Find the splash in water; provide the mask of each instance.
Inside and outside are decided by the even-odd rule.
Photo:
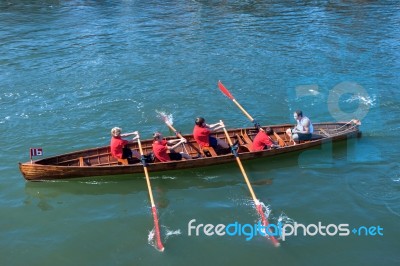
[[[181,235],[181,230],[179,229],[175,230],[171,230],[167,227],[162,225],[161,228],[161,241],[165,244],[168,239],[172,236],[176,236]],[[149,230],[148,239],[148,244],[152,246],[156,249],[157,249],[156,241],[155,236],[155,229],[154,226],[150,232]]]
[[[260,202],[261,205],[264,213],[270,223],[274,223],[275,225],[282,224],[282,225],[289,224],[293,225],[296,221],[295,220],[291,218],[283,212],[276,218],[272,216],[270,217],[272,210],[270,205],[266,205],[262,202]]]
[[[350,98],[345,101],[345,102],[350,103],[357,101],[361,104],[363,105],[372,107],[375,106],[376,102],[376,96],[375,95],[371,97],[369,96],[358,95],[360,94],[356,95],[354,95]]]
[[[155,228],[154,228],[149,232],[148,239],[148,244],[152,246],[157,249],[155,238]]]
[[[266,218],[269,218],[269,214],[270,215],[272,210],[271,209],[270,205],[267,205],[260,201],[260,204],[264,213]]]
[[[171,125],[173,124],[173,115],[171,114],[169,114],[163,111],[160,111],[156,110],[157,116],[157,117],[161,119],[165,122]]]
[[[278,224],[280,221],[280,223],[285,224],[291,224],[293,225],[296,221],[288,216],[283,212],[279,215],[279,216],[277,220]]]
[[[167,229],[169,228],[165,226],[162,226],[165,237],[164,235],[165,242],[169,237],[174,236],[176,236],[181,235],[181,231],[180,229],[174,230]]]

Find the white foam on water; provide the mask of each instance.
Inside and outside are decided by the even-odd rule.
[[[368,96],[364,96],[359,94],[358,95],[354,95],[350,98],[345,101],[345,102],[350,103],[357,101],[364,105],[369,106],[371,107],[376,105],[376,97],[374,94],[372,97]]]
[[[171,114],[169,114],[163,111],[156,110],[157,116],[158,117],[164,121],[170,123],[168,124],[173,125],[173,115]]]
[[[260,202],[260,204],[266,217],[269,221],[270,225],[272,223],[276,225],[278,225],[280,222],[282,225],[287,224],[291,224],[293,225],[296,221],[287,215],[283,212],[276,218],[272,216],[270,218],[271,212],[272,214],[272,209],[270,205],[267,205],[262,202]]]
[[[178,236],[182,234],[181,230],[179,229],[175,230],[171,230],[166,226],[161,226],[160,231],[161,229],[161,241],[164,245],[166,243],[168,239],[172,236]],[[155,229],[154,226],[150,232],[149,230],[148,239],[148,244],[157,249],[156,241],[155,236]]]
[[[168,179],[173,180],[177,178],[173,176],[164,176],[163,174],[162,179],[164,180]]]
[[[157,248],[155,241],[155,228],[153,228],[150,232],[149,230],[148,239],[148,244],[154,247],[155,248]]]
[[[208,176],[201,179],[208,181],[218,178],[220,176]]]
[[[82,180],[84,181],[80,181],[77,183],[92,185],[96,185],[111,184],[116,184],[119,183],[115,181],[111,181],[105,180],[107,181],[102,181],[90,180],[86,181]]]
[[[260,204],[264,213],[266,217],[267,219],[271,213],[272,210],[270,205],[267,205],[260,201]]]
[[[240,197],[241,198],[234,198],[232,199],[234,202],[235,203],[239,206],[243,206],[255,208],[254,202],[253,200],[248,198],[244,198]]]
[[[279,222],[286,224],[294,224],[296,221],[288,216],[283,212],[279,215],[278,219],[278,223]]]
[[[165,226],[162,226],[165,237],[165,242],[169,237],[173,236],[177,236],[182,234],[180,229],[174,230],[167,229],[169,228]]]

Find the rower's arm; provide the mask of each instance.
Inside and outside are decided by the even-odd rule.
[[[303,129],[299,129],[297,126],[293,129],[293,133],[301,133],[306,134],[310,133],[310,120],[306,119],[301,125]]]
[[[218,130],[224,127],[224,125],[219,124],[221,123],[216,123],[214,124],[208,125],[211,130],[214,131]]]
[[[170,139],[172,140],[168,140],[167,143],[170,144],[175,144],[177,142],[181,141],[181,139]]]
[[[178,138],[179,142],[172,146],[168,147],[168,149],[172,150],[179,146],[181,143],[185,143],[186,141],[186,139],[182,138],[183,139],[179,139]]]

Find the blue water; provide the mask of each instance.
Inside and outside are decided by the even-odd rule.
[[[399,129],[400,39],[400,4],[396,1],[126,1],[4,1],[0,3],[0,124],[1,131],[0,198],[0,264],[5,265],[260,265],[395,265],[399,265],[400,180],[399,147],[397,133]],[[293,123],[292,112],[300,107],[314,122],[362,119],[362,138],[333,145],[327,143],[321,149],[244,163],[256,195],[268,207],[270,223],[349,224],[349,228],[379,226],[383,228],[384,236],[292,236],[281,242],[281,247],[275,249],[269,240],[258,236],[247,242],[244,236],[188,236],[188,222],[194,218],[198,224],[258,223],[258,217],[240,171],[235,164],[160,174],[149,173],[159,214],[165,253],[160,253],[153,247],[151,234],[153,223],[145,180],[127,177],[107,179],[32,183],[24,181],[16,163],[29,160],[29,147],[42,147],[46,156],[108,144],[110,128],[120,126],[125,132],[139,130],[143,138],[149,138],[155,130],[171,134],[157,115],[157,110],[171,114],[176,128],[183,133],[191,133],[195,116],[203,115],[210,124],[221,119],[231,128],[252,125],[233,103],[218,91],[217,80],[222,81],[251,115],[263,124]]]

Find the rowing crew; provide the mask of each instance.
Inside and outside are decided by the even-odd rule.
[[[182,138],[170,140],[165,140],[160,132],[155,132],[153,136],[153,141],[152,148],[154,156],[161,162],[166,162],[176,160],[189,159],[193,158],[187,152],[175,152],[174,149],[180,145],[186,143],[186,139]],[[229,145],[224,140],[211,136],[211,133],[224,127],[222,123],[206,124],[204,118],[198,117],[195,121],[195,125],[193,131],[193,137],[201,149],[211,147],[217,150],[222,149],[229,149]],[[140,159],[141,157],[140,153],[134,150],[127,148],[126,145],[135,141],[138,137],[134,137],[131,141],[126,140],[122,138],[137,134],[137,132],[122,134],[120,127],[114,127],[111,131],[111,143],[110,141],[111,155],[117,159],[129,159],[133,157]],[[313,127],[310,119],[303,115],[301,110],[296,110],[293,115],[297,123],[295,127],[286,131],[286,134],[296,143],[302,140],[310,140],[313,132]],[[251,151],[260,151],[266,149],[279,148],[278,143],[271,138],[274,133],[272,128],[268,127],[264,128],[258,127],[259,131],[253,140]]]

